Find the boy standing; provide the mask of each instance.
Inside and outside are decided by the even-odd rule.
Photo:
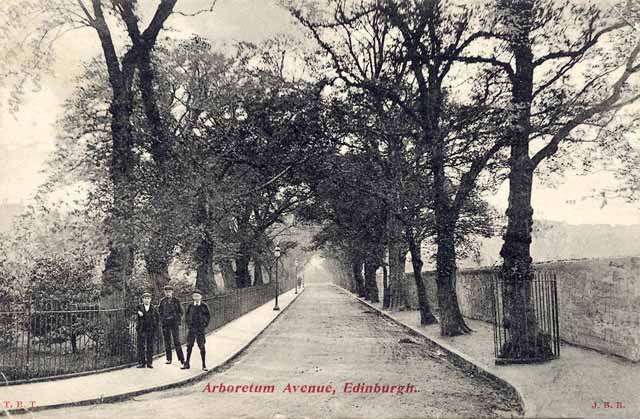
[[[151,294],[147,292],[142,294],[142,303],[136,307],[137,315],[137,325],[136,323],[138,350],[138,368],[153,368],[152,364],[153,348],[154,335],[159,323],[159,316],[158,312],[151,304]]]
[[[210,321],[210,314],[208,306],[202,300],[202,292],[195,288],[192,294],[193,303],[189,304],[186,314],[186,323],[188,328],[187,343],[187,357],[182,369],[190,369],[190,359],[195,340],[200,351],[202,362],[202,370],[207,370],[205,359],[205,329],[208,325]]]
[[[165,297],[161,299],[159,306],[159,311],[162,327],[166,356],[166,364],[172,364],[172,342],[175,349],[177,357],[180,363],[184,364],[184,357],[181,346],[179,336],[179,327],[183,313],[179,300],[173,296],[173,288],[169,285],[165,285],[164,289]]]

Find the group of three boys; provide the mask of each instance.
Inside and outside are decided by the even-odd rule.
[[[205,330],[210,321],[210,312],[207,304],[202,301],[202,292],[196,288],[192,293],[192,302],[187,307],[185,321],[188,330],[187,337],[187,356],[185,361],[179,338],[179,328],[183,314],[181,304],[177,298],[173,296],[173,288],[167,284],[164,288],[165,296],[161,300],[157,309],[151,305],[151,294],[147,292],[142,294],[142,303],[136,307],[137,315],[138,368],[153,368],[152,364],[153,348],[155,334],[161,323],[166,353],[166,364],[172,364],[172,342],[178,358],[182,365],[181,369],[189,369],[191,354],[195,342],[198,346],[202,361],[202,369],[207,370],[205,359]]]

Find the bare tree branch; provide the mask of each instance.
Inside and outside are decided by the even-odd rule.
[[[548,144],[536,153],[532,159],[533,167],[535,167],[544,159],[551,156],[557,151],[559,143],[569,135],[573,129],[592,117],[629,104],[640,99],[640,94],[629,99],[619,102],[624,87],[630,77],[638,71],[638,66],[633,65],[640,53],[640,43],[639,41],[628,58],[626,62],[625,70],[614,84],[610,95],[599,103],[586,109],[578,114],[570,121],[565,124],[551,139]]]
[[[217,1],[218,0],[213,0],[211,4],[208,8],[204,8],[191,13],[189,13],[178,11],[174,11],[171,13],[187,17],[193,17],[206,13],[213,12],[214,6],[216,5]]]

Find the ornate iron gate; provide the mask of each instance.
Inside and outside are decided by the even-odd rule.
[[[541,362],[560,357],[560,349],[557,290],[555,273],[549,272],[534,272],[525,278],[517,275],[509,275],[508,279],[501,274],[494,274],[492,282],[492,298],[494,342],[496,364]]]

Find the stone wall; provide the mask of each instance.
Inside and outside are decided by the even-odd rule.
[[[621,356],[634,361],[640,361],[640,256],[620,258],[590,259],[549,262],[535,265],[536,270],[556,272],[558,292],[560,336],[566,342]],[[492,320],[491,295],[491,269],[459,270],[456,287],[462,313],[469,318],[487,321]],[[423,272],[431,306],[436,310],[435,272]],[[411,304],[417,308],[417,299],[413,277],[413,273],[407,273],[411,278]]]

